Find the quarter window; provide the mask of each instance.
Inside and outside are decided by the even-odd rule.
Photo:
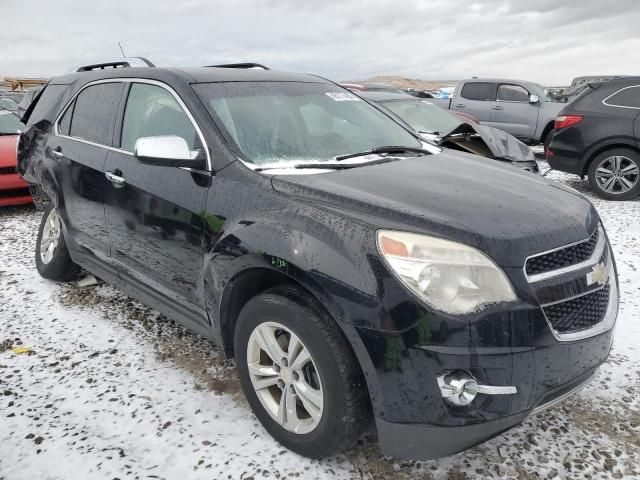
[[[73,102],[67,109],[62,117],[59,122],[58,127],[59,133],[68,137],[70,134],[71,121],[74,107],[76,102]]]
[[[189,118],[171,93],[159,86],[139,83],[133,83],[129,93],[123,121],[121,143],[121,148],[130,152],[134,151],[135,144],[138,139],[144,137],[174,135],[183,138],[191,150],[197,150],[202,148],[197,132]]]
[[[111,146],[113,129],[122,91],[122,83],[103,83],[90,86],[80,92],[75,101],[75,106],[73,110],[70,128],[70,136],[103,145]]]
[[[474,82],[470,83],[466,83],[463,87],[460,95],[464,98],[469,100],[490,101],[492,92],[492,83],[482,82]]]
[[[498,89],[497,96],[497,100],[501,101],[514,102],[529,102],[529,93],[526,89],[521,86],[512,84],[501,84]]]
[[[624,88],[605,99],[604,103],[607,105],[612,106],[640,109],[640,85],[638,86],[633,86]]]

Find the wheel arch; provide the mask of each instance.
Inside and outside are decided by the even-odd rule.
[[[640,155],[640,150],[634,142],[621,139],[615,140],[605,144],[601,144],[594,147],[585,155],[585,160],[583,163],[580,175],[585,176],[587,173],[591,164],[597,156],[608,150],[612,150],[618,148],[626,148],[634,151]]]

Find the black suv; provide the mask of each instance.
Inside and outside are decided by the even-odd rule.
[[[640,77],[591,84],[572,102],[561,111],[555,122],[554,132],[547,153],[547,160],[552,168],[581,176],[588,176],[590,185],[601,197],[612,200],[627,200],[640,195]]]
[[[527,173],[464,153],[429,147],[384,113],[338,85],[315,76],[234,68],[163,69],[159,68],[116,68],[86,71],[52,79],[27,114],[28,126],[19,143],[19,169],[27,180],[37,183],[50,199],[40,227],[35,262],[42,277],[57,280],[71,279],[80,266],[219,344],[235,360],[246,397],[260,422],[281,444],[303,455],[318,457],[349,446],[374,418],[383,453],[397,457],[430,458],[451,454],[492,437],[586,384],[609,353],[618,304],[618,284],[611,249],[595,208],[578,193]]]

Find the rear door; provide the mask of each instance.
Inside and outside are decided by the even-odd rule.
[[[454,110],[470,114],[479,119],[483,124],[491,121],[491,111],[492,101],[494,97],[494,84],[490,82],[466,82],[460,89],[460,93],[452,99],[451,110]]]
[[[524,86],[511,83],[502,83],[497,86],[496,100],[491,104],[491,118],[488,124],[505,131],[517,137],[524,138],[531,138],[535,137],[536,128],[538,120],[539,109],[539,104],[533,104],[529,102],[530,93]]]
[[[107,183],[104,196],[106,220],[113,261],[121,273],[160,294],[165,302],[177,303],[195,314],[189,316],[200,318],[203,311],[202,276],[204,260],[204,215],[209,179],[206,174],[175,167],[157,166],[140,163],[134,155],[135,142],[140,138],[164,135],[176,135],[185,139],[191,150],[204,150],[204,142],[182,103],[169,87],[155,82],[136,81],[129,84],[127,98],[118,127],[117,150],[111,151],[104,167],[104,172],[122,180]],[[199,327],[206,327],[204,320]]]
[[[105,222],[103,199],[103,190],[104,184],[103,167],[112,143],[115,120],[122,94],[123,84],[115,82],[93,84],[83,89],[68,106],[54,128],[54,135],[49,136],[47,148],[57,160],[56,173],[59,191],[63,194],[59,197],[59,209],[69,234],[81,249],[82,253],[89,254],[107,261],[109,254],[109,248]],[[68,245],[73,249],[74,245]]]

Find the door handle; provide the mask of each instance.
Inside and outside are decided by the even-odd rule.
[[[56,157],[61,158],[65,155],[62,153],[62,149],[61,146],[57,146],[53,151],[53,155]]]
[[[492,109],[495,110],[503,110],[503,107],[501,106],[493,106]]]
[[[112,183],[115,188],[120,188],[124,186],[126,182],[125,183],[125,179],[122,175],[122,172],[117,169],[110,172],[105,172],[105,177]]]
[[[458,104],[454,104],[454,106],[460,108],[464,108],[465,106],[465,104],[459,103]]]

